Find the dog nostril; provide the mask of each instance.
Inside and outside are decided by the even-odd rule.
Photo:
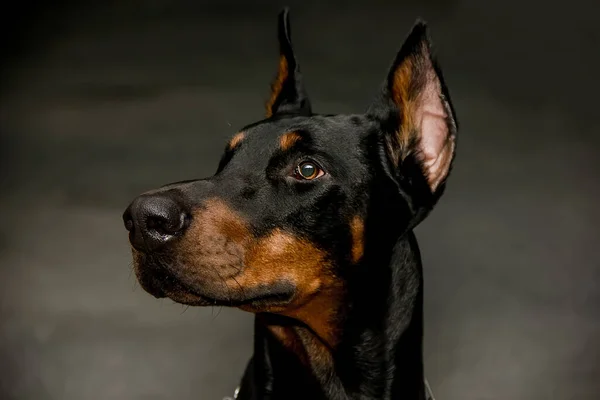
[[[184,231],[188,220],[187,215],[175,202],[164,202],[163,207],[157,208],[156,207],[146,213],[144,221],[144,229],[149,235],[154,237],[154,240],[165,241],[172,237],[177,235]]]
[[[185,215],[181,213],[178,217],[174,218],[167,218],[160,216],[149,216],[146,221],[146,226],[148,230],[153,230],[160,234],[165,235],[175,235],[183,229],[185,222]]]
[[[132,208],[130,205],[125,211],[122,216],[123,221],[125,227],[127,231],[131,232],[134,230],[135,224],[133,220]]]
[[[146,226],[150,229],[155,229],[161,225],[162,225],[162,222],[157,218],[149,217],[151,218],[148,218]]]
[[[133,220],[130,219],[125,221],[125,226],[126,230],[130,232],[134,229],[134,225]]]

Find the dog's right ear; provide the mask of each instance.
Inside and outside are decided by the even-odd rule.
[[[413,216],[412,227],[421,221],[433,207],[444,191],[445,181],[449,174],[454,157],[457,126],[455,115],[441,71],[433,56],[425,23],[418,20],[393,62],[379,95],[366,113],[380,122],[382,133],[382,150],[389,173],[399,186],[407,202]]]
[[[276,114],[283,113],[289,113],[306,115],[312,114],[310,102],[307,96],[302,82],[302,78],[297,60],[293,50],[291,38],[291,29],[289,19],[289,9],[285,8],[280,12],[278,20],[278,35],[280,52],[279,67],[277,75],[271,86],[271,95],[269,100],[266,105],[266,116],[270,117]]]

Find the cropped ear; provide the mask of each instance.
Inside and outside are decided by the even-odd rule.
[[[418,21],[395,58],[380,93],[367,112],[381,123],[383,150],[390,173],[399,185],[415,218],[415,225],[423,219],[441,196],[454,159],[457,129],[456,118],[441,71],[433,56],[425,22]]]
[[[289,9],[285,8],[280,13],[278,19],[278,34],[280,51],[279,66],[277,75],[271,86],[271,95],[269,100],[266,105],[266,116],[269,117],[279,113],[290,113],[306,115],[311,115],[311,106],[302,83],[302,78],[297,60],[293,50],[291,38],[291,31],[289,19]]]

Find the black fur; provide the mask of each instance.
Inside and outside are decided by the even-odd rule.
[[[423,288],[421,262],[418,245],[412,230],[432,209],[444,190],[443,182],[433,193],[428,186],[418,157],[408,157],[397,168],[390,160],[385,147],[386,136],[394,133],[400,123],[396,107],[391,98],[390,80],[395,68],[423,42],[429,47],[424,23],[418,22],[393,63],[389,75],[366,114],[346,115],[313,115],[302,83],[297,61],[292,49],[287,9],[279,18],[279,36],[282,55],[287,58],[290,73],[275,101],[273,116],[244,127],[245,137],[236,147],[226,149],[215,175],[208,179],[171,184],[144,196],[169,196],[177,201],[185,212],[202,207],[207,198],[220,198],[241,214],[252,228],[252,234],[259,238],[278,227],[325,250],[335,270],[335,277],[345,282],[346,291],[337,321],[340,326],[340,338],[336,347],[327,347],[334,363],[309,367],[273,337],[266,327],[269,323],[297,328],[298,337],[307,339],[316,332],[299,321],[272,313],[258,313],[255,326],[254,354],[243,377],[239,399],[425,399],[422,357],[423,315]],[[195,286],[188,283],[175,272],[179,239],[186,234],[182,228],[156,256],[137,246],[144,255],[138,267],[146,280],[144,288],[156,296],[164,295],[167,285],[192,292],[208,304],[241,305],[250,297],[247,292],[229,293],[227,299],[207,296],[209,283]],[[357,216],[364,221],[364,251],[359,263],[351,260],[352,237],[348,221]],[[327,172],[323,178],[307,181],[293,178],[294,168],[304,160],[311,160]],[[252,299],[278,293],[280,302],[293,295],[294,287],[283,285],[260,288]],[[449,95],[438,66],[434,63],[442,88],[441,96],[448,110],[450,131],[454,136],[457,128]],[[294,132],[303,138],[283,151],[278,140],[285,132]],[[126,223],[136,218],[131,206],[125,214]]]

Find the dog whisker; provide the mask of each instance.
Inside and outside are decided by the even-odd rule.
[[[221,306],[220,306],[216,315],[217,316],[213,316],[212,321],[213,321],[219,316],[221,311],[223,307]],[[213,308],[214,310],[214,307]]]
[[[245,298],[244,290],[242,286],[239,283],[235,277],[232,277],[232,278],[236,283],[239,287],[242,294],[242,298]],[[231,303],[231,300],[230,301]]]
[[[230,297],[228,288],[225,280],[220,274],[217,268],[213,266],[211,266],[212,268],[219,277],[223,285],[226,296],[228,299],[231,304],[231,297]]]

